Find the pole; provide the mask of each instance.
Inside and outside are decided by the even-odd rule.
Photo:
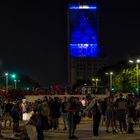
[[[8,75],[6,75],[6,94],[8,94]]]
[[[98,90],[98,80],[97,78],[95,82],[97,83],[95,83],[96,85],[96,93]]]
[[[139,94],[139,67],[138,63],[136,63],[136,67],[137,75],[137,94]]]
[[[96,78],[95,83],[96,81],[95,85],[96,83],[96,89],[98,85],[98,80]]]
[[[15,79],[14,83],[15,81],[15,89],[17,89],[17,83]]]
[[[112,91],[112,74],[110,72],[110,91]]]

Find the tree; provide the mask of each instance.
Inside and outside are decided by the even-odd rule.
[[[134,92],[136,88],[136,68],[126,68],[128,69],[123,69],[121,72],[114,76],[113,82],[115,87],[120,91],[127,92]],[[140,71],[139,69],[139,73],[140,75]]]

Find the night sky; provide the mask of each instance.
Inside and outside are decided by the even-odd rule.
[[[65,83],[67,80],[67,58],[66,54],[67,40],[67,4],[66,0],[46,0],[42,1],[36,0],[30,1],[32,0],[8,0],[10,1],[5,0],[2,2],[0,2],[0,48],[1,70],[4,71],[14,71],[20,73],[24,73],[30,75],[34,79],[39,82],[44,86],[48,84],[57,83]],[[99,25],[100,29],[100,38],[102,46],[105,48],[108,56],[112,62],[116,62],[130,55],[138,55],[140,51],[140,15],[139,0],[101,0],[100,19]]]

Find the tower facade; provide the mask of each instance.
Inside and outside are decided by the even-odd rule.
[[[88,2],[84,3],[80,2],[81,3],[76,2],[78,3],[70,3],[68,7],[68,67],[69,79],[69,83],[73,84],[77,83],[78,80],[90,80],[101,67],[102,67],[103,63],[103,59],[102,57],[103,53],[102,49],[99,44],[98,33],[98,8],[96,4],[94,3]]]

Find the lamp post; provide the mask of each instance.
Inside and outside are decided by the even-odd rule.
[[[5,73],[6,81],[6,95],[8,92],[8,77],[9,73]]]
[[[92,81],[95,81],[95,87],[98,87],[98,83],[99,79],[97,78],[93,79],[95,78],[92,78]]]
[[[15,85],[15,89],[17,89],[17,80],[14,80]]]
[[[113,72],[108,72],[110,73],[105,73],[105,74],[110,76],[110,91],[112,91],[112,87],[113,79]]]
[[[138,95],[139,93],[139,67],[140,59],[136,59],[138,60],[133,61],[135,60],[129,60],[129,63],[133,63],[136,64],[136,83],[137,91],[136,89]]]
[[[92,81],[96,82],[95,83],[95,87],[96,93],[98,88],[98,83],[99,79],[97,78],[92,78]]]

